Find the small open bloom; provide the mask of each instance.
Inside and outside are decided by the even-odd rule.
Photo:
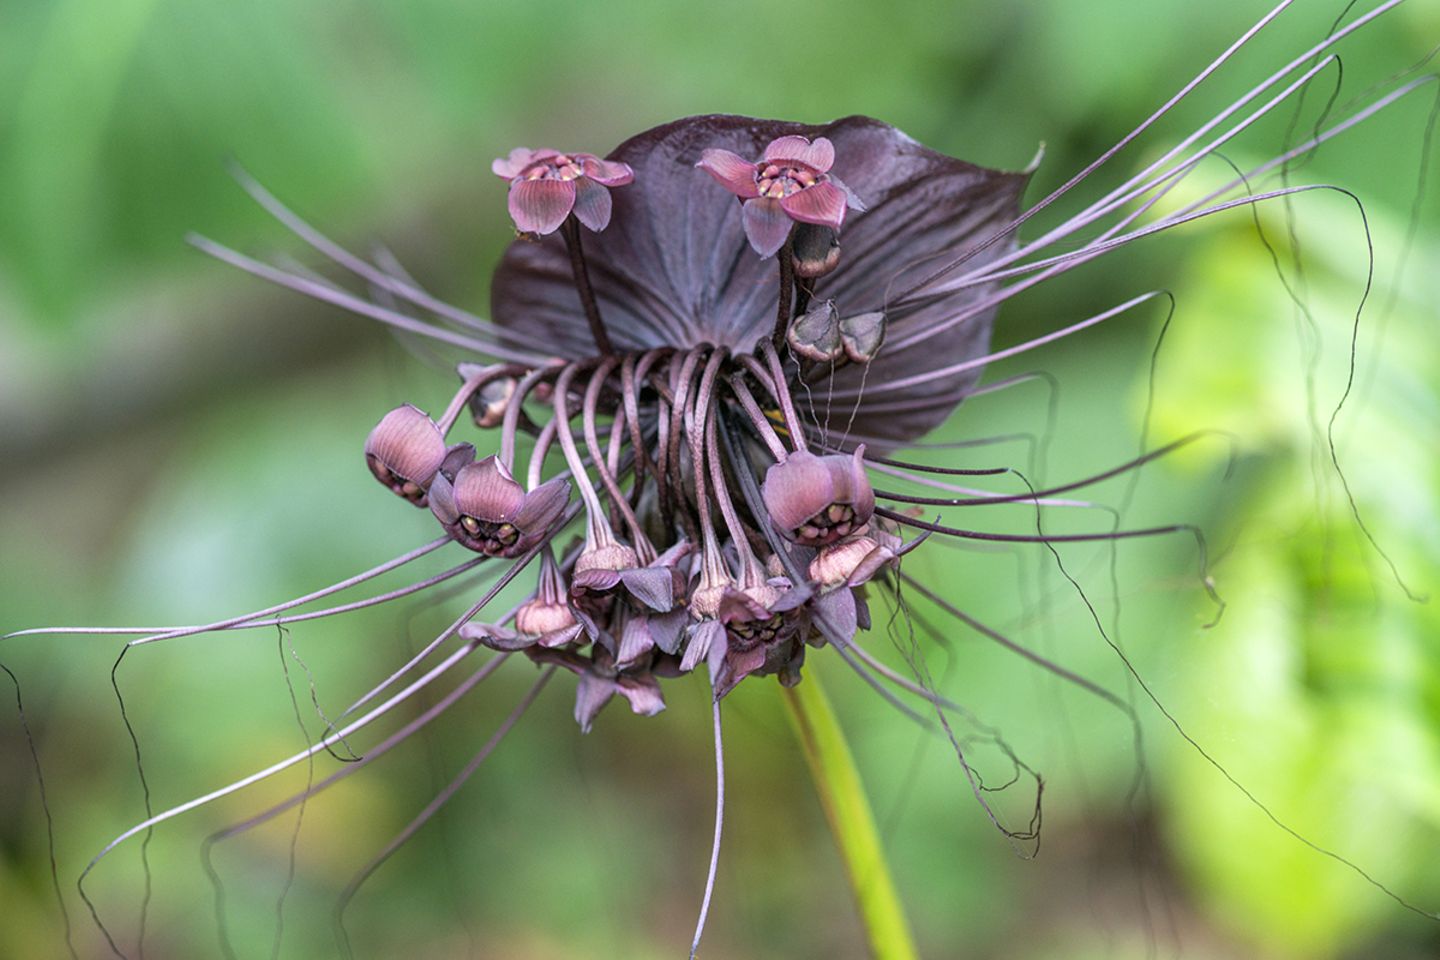
[[[718,619],[725,629],[726,649],[715,676],[714,691],[716,699],[722,698],[747,676],[779,674],[782,683],[791,687],[798,681],[804,658],[803,638],[808,631],[809,622],[799,592],[788,589],[788,581],[781,579],[745,589],[729,589],[721,600]]]
[[[819,546],[831,543],[856,532],[868,522],[874,512],[875,496],[864,470],[863,444],[851,455],[839,454],[819,456],[803,451],[796,452],[768,468],[762,490],[764,502],[775,527],[786,537],[806,545]]]
[[[508,204],[511,217],[518,231],[543,235],[555,232],[572,212],[578,220],[592,231],[603,231],[611,220],[612,202],[608,188],[630,184],[634,178],[633,170],[625,163],[608,161],[587,153],[565,154],[552,149],[533,150],[518,146],[506,157],[492,161],[492,172],[510,182]]]
[[[842,182],[828,172],[836,161],[832,140],[822,136],[812,140],[800,135],[786,135],[770,141],[760,160],[751,162],[725,148],[706,149],[697,165],[712,175],[722,186],[743,200],[742,215],[747,239],[763,259],[772,256],[783,246],[795,223],[813,224],[839,231],[847,209],[864,210],[863,204]]]
[[[570,486],[565,477],[556,477],[527,493],[493,454],[480,461],[467,464],[456,473],[453,482],[442,472],[437,474],[431,489],[431,509],[450,535],[463,546],[490,556],[513,557],[523,553],[542,540],[568,503]]]
[[[378,480],[397,494],[423,508],[427,503],[427,491],[447,454],[444,436],[432,419],[413,405],[406,404],[387,413],[370,433],[364,448],[367,465]]]

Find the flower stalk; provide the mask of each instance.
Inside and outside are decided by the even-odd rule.
[[[599,312],[583,251],[578,221],[572,213],[561,225],[560,231],[567,250],[578,295],[597,348],[602,355],[610,356],[616,352]]]
[[[913,936],[891,876],[873,814],[847,740],[815,670],[806,674],[805,681],[793,687],[780,687],[792,726],[805,754],[808,767],[845,868],[874,960],[918,960]]]

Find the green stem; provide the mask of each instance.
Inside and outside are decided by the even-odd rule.
[[[792,688],[782,688],[790,720],[802,746],[813,781],[845,868],[875,960],[917,960],[918,956],[905,914],[885,859],[882,843],[851,751],[824,690],[812,668],[801,683]]]

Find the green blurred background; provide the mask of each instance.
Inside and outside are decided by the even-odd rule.
[[[816,121],[866,112],[972,162],[1019,168],[1046,142],[1035,198],[1114,142],[1265,11],[1263,2],[1044,2],[547,4],[162,0],[0,3],[0,626],[198,622],[272,603],[347,576],[433,537],[432,524],[373,484],[359,454],[366,431],[392,405],[444,406],[454,378],[420,346],[212,263],[182,242],[192,229],[251,252],[304,255],[226,175],[231,158],[331,233],[362,252],[381,242],[442,297],[484,313],[490,268],[511,233],[489,161],[519,142],[604,151],[637,130],[686,114],[721,111]],[[1314,329],[1298,316],[1246,211],[1142,245],[1018,299],[1002,312],[997,340],[1012,344],[1160,286],[1174,290],[1180,306],[1155,368],[1151,443],[1212,426],[1238,436],[1234,471],[1224,441],[1202,443],[1144,473],[1125,524],[1197,521],[1210,533],[1216,585],[1230,606],[1214,629],[1188,540],[1129,542],[1117,551],[1069,546],[1063,557],[1163,704],[1274,815],[1428,909],[1440,905],[1440,615],[1406,599],[1356,527],[1318,435],[1344,386],[1350,323],[1367,273],[1360,217],[1344,197],[1312,194],[1293,206]],[[1125,717],[916,603],[947,641],[921,640],[933,678],[1046,776],[1041,855],[1022,859],[984,818],[946,741],[924,737],[827,656],[813,656],[850,732],[925,957],[1428,957],[1440,954],[1440,930],[1277,828],[1136,693],[1150,788],[1130,799],[1137,752]],[[668,684],[669,711],[644,721],[613,705],[587,738],[573,728],[569,677],[550,689],[466,790],[363,888],[347,918],[360,957],[677,957],[689,944],[709,851],[713,786],[706,691],[698,680]],[[1368,527],[1419,592],[1440,584],[1437,195],[1422,196],[1407,274],[1395,277],[1414,207],[1431,93],[1425,92],[1322,151],[1295,176],[1341,182],[1362,194],[1377,247],[1377,289],[1361,329],[1358,387],[1337,428],[1338,447]],[[864,943],[822,815],[771,683],[751,682],[726,701],[730,807],[705,957],[862,958]],[[287,659],[311,737],[321,729],[297,664],[268,630],[183,640],[133,651],[118,673],[157,809],[182,801],[304,746],[281,667]],[[144,816],[140,784],[108,675],[118,640],[70,636],[5,642],[0,659],[18,674],[49,791],[60,877],[81,957],[106,955],[74,891],[74,877],[106,841]],[[1028,432],[1034,439],[930,455],[955,464],[1032,466],[1061,481],[1113,466],[1138,450],[1160,308],[1152,306],[990,372],[991,379],[1040,367],[1059,378],[1053,422],[1044,386],[1030,384],[970,402],[941,433],[949,440]],[[518,663],[481,688],[429,732],[306,807],[279,955],[330,957],[336,893],[476,749],[532,679]],[[906,568],[977,616],[1123,695],[1127,676],[1047,553],[930,545]],[[39,795],[19,717],[7,706],[0,734],[0,958],[64,957]],[[153,884],[146,957],[219,957],[215,898],[198,856],[205,835],[304,785],[305,768],[167,824],[148,845]],[[289,637],[331,714],[398,664],[468,602],[464,596],[296,626]],[[292,816],[216,848],[229,939],[239,957],[269,955],[296,822]],[[1291,12],[1083,195],[1093,198],[1325,32],[1342,4],[1310,1]],[[1345,44],[1346,99],[1423,57],[1440,38],[1440,3],[1415,0]],[[145,879],[135,842],[101,863],[87,889],[132,957]],[[1238,164],[1266,159],[1285,135],[1288,112],[1233,148]],[[990,529],[1033,530],[1033,511],[999,507],[965,519]],[[1047,531],[1105,529],[1103,511],[1050,511]],[[1024,826],[1034,785],[990,796],[1009,824]],[[975,741],[971,759],[992,784],[1009,777],[1002,753]],[[1334,85],[1332,71],[1309,94],[1299,130],[1308,129]],[[1284,210],[1272,205],[1260,218],[1288,264]],[[1092,492],[1110,505],[1128,499],[1123,477]],[[1217,184],[1230,170],[1211,161],[1195,179]],[[899,662],[883,629],[870,648]]]

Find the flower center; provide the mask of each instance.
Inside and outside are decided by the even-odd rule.
[[[846,504],[832,504],[805,522],[798,532],[799,536],[806,541],[829,541],[846,536],[854,529],[856,516],[853,508]]]
[[[497,523],[478,519],[467,514],[459,517],[459,523],[470,537],[480,542],[487,553],[496,553],[514,545],[518,540],[519,532],[513,524],[507,522]]]
[[[732,638],[732,647],[737,652],[747,652],[759,645],[772,642],[778,635],[783,623],[782,615],[776,614],[765,620],[743,620],[730,622],[727,628]]]
[[[420,484],[405,478],[394,472],[374,458],[370,458],[371,469],[378,479],[394,492],[412,503],[423,506],[427,498],[427,492]]]
[[[530,166],[521,176],[526,180],[573,180],[583,175],[583,166],[576,160],[564,154],[547,158]]]
[[[783,165],[775,163],[762,163],[756,165],[756,185],[761,197],[780,198],[792,195],[819,182],[822,175],[805,165],[786,160]]]

